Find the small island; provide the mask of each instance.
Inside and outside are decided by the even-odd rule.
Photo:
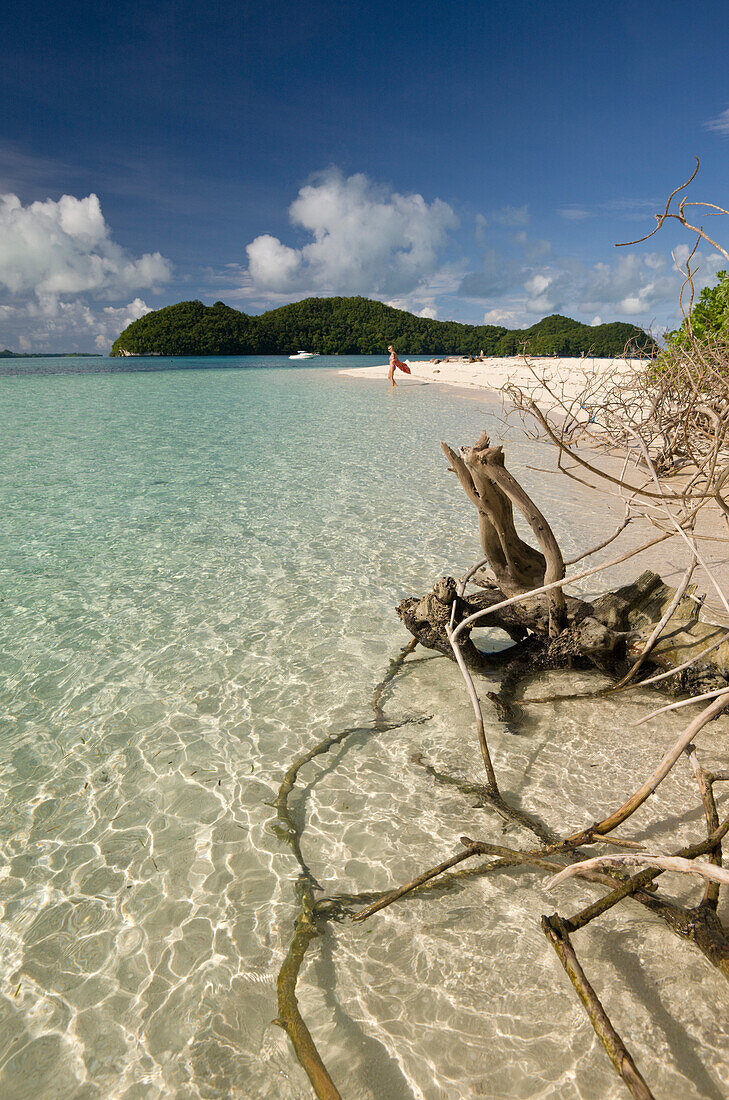
[[[424,318],[364,297],[307,298],[257,315],[248,315],[220,302],[208,307],[198,300],[182,302],[153,311],[129,324],[113,344],[111,356],[140,355],[189,356],[238,355],[290,355],[302,347],[321,355],[381,354],[391,342],[408,355],[453,354],[509,357],[526,351],[532,355],[613,357],[627,353],[651,358],[657,349],[653,339],[635,325],[619,322],[591,326],[554,313],[528,328],[512,330],[496,325],[475,325]]]
[[[6,348],[0,351],[0,359],[55,358],[96,358],[100,357],[100,353],[77,352],[15,352]]]

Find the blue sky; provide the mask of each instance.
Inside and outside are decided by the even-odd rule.
[[[729,206],[729,32],[724,2],[569,0],[447,3],[248,0],[240,4],[120,2],[109,5],[29,3],[5,10],[0,47],[0,348],[104,350],[125,324],[149,308],[196,297],[254,312],[311,294],[363,294],[439,318],[523,326],[553,311],[591,322],[619,319],[660,326],[675,322],[678,285],[670,250],[681,258],[689,241],[677,226],[630,250],[613,246],[648,232],[669,191],[690,174],[697,154],[703,164],[691,196]],[[704,247],[700,280],[709,281],[720,262]],[[729,226],[714,218],[710,230],[726,245]]]

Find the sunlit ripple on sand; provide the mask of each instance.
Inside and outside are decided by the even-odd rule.
[[[283,770],[296,754],[345,724],[369,728],[371,688],[404,638],[392,610],[398,596],[421,590],[447,568],[457,573],[477,555],[473,517],[444,471],[437,440],[471,440],[490,419],[483,406],[425,388],[402,395],[315,371],[224,371],[0,380],[0,415],[17,423],[16,450],[0,471],[0,505],[7,520],[2,537],[0,805],[0,1095],[4,1098],[309,1098],[310,1089],[275,1018],[275,981],[291,932],[297,864],[273,831],[273,801]],[[595,895],[572,882],[554,899],[531,873],[514,872],[393,907],[363,927],[342,922],[315,944],[299,988],[302,1011],[346,1100],[483,1097],[619,1097],[620,1089],[538,927],[538,915]],[[318,881],[330,891],[382,889],[449,855],[462,831],[503,841],[502,824],[411,762],[416,750],[442,770],[476,781],[481,775],[456,670],[436,659],[411,663],[387,706],[393,719],[419,719],[376,737],[362,732],[305,771],[294,809],[307,823],[302,849]],[[583,934],[594,982],[625,1027],[632,1050],[660,1096],[721,1096],[729,1086],[724,985],[698,955],[635,907]],[[639,705],[634,701],[540,711],[524,737],[514,738],[488,717],[503,785],[551,825],[579,824],[619,798],[653,761],[678,723],[661,723],[656,748],[643,733],[637,753],[626,742],[624,726]],[[691,778],[682,771],[635,822],[635,835],[651,837],[651,814],[675,813],[674,831],[688,839],[701,829],[701,812],[684,813]],[[584,538],[554,497],[550,513],[570,549]],[[707,764],[727,749],[726,729],[716,723]],[[539,684],[566,688],[564,676]]]

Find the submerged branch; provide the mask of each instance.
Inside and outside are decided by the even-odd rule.
[[[596,917],[601,915],[621,901],[646,887],[663,872],[663,868],[651,868],[633,876],[600,900],[585,908],[572,917],[563,919],[565,926],[571,932],[583,927]],[[684,847],[675,853],[676,857],[689,860],[713,851],[720,845],[723,838],[729,831],[729,814],[722,824],[712,831],[704,841]]]
[[[584,1007],[587,1015],[617,1072],[636,1100],[656,1100],[650,1090],[618,1033],[614,1028],[598,997],[585,975],[566,931],[558,915],[543,916],[541,922],[542,930],[558,956]]]
[[[301,906],[288,952],[278,976],[278,1022],[288,1034],[299,1062],[307,1074],[318,1100],[341,1100],[341,1095],[334,1084],[320,1056],[316,1046],[300,1012],[296,995],[296,986],[307,949],[312,939],[320,934],[313,911],[313,898],[309,884],[303,881],[300,885]]]
[[[377,912],[385,908],[402,897],[439,875],[467,859],[471,858],[475,855],[480,854],[480,850],[474,851],[468,849],[451,857],[447,860],[423,873],[401,887],[385,895],[373,903],[353,915],[353,921],[364,921]]]
[[[299,1010],[296,988],[301,968],[310,942],[321,933],[320,924],[340,909],[343,898],[337,896],[315,900],[313,894],[314,889],[321,889],[305,862],[301,850],[301,829],[294,820],[288,801],[302,767],[318,756],[326,753],[355,732],[379,732],[396,727],[385,724],[382,703],[387,690],[418,643],[413,639],[404,646],[396,658],[392,660],[385,675],[374,689],[371,706],[374,712],[373,730],[351,727],[323,739],[307,752],[298,757],[288,769],[280,786],[275,804],[278,820],[278,834],[292,849],[301,868],[301,873],[297,889],[300,906],[288,952],[278,976],[278,1022],[289,1035],[297,1058],[308,1076],[318,1100],[342,1100],[328,1072]]]

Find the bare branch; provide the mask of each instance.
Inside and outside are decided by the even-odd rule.
[[[663,215],[655,215],[658,224],[652,232],[646,236],[630,242],[624,242],[616,245],[615,247],[626,247],[641,243],[646,240],[650,239],[662,226],[669,213],[670,206],[673,199],[678,193],[689,185],[695,178],[698,173],[700,166],[700,162],[697,155],[695,169],[687,181],[676,188],[672,191],[668,198]]]
[[[692,743],[685,750],[686,754],[689,759],[701,796],[706,818],[708,836],[719,827],[719,817],[713,790],[713,778],[701,767],[695,747]],[[707,882],[701,905],[711,908],[715,912],[718,904],[719,890],[718,884],[711,882]],[[720,867],[723,861],[721,841],[710,855],[710,861]]]
[[[624,518],[618,526],[614,533],[606,539],[590,549],[569,560],[565,560],[564,565],[571,566],[605,548],[618,538],[632,520],[630,504],[626,504],[626,513]]]
[[[635,864],[653,867],[663,870],[684,874],[697,875],[713,882],[729,885],[729,870],[698,860],[692,860],[655,854],[606,854],[573,864],[556,875],[545,884],[547,889],[551,889],[583,871],[598,870],[606,864],[624,865]]]
[[[622,806],[600,822],[583,831],[583,834],[575,834],[571,839],[578,838],[586,832],[590,835],[599,834],[603,835],[611,831],[630,817],[654,792],[669,773],[684,750],[693,740],[705,725],[724,710],[729,704],[729,693],[725,693],[711,703],[689,724],[672,747],[664,756],[654,772]]]
[[[628,1088],[635,1100],[656,1100],[650,1090],[618,1033],[613,1026],[593,988],[587,979],[576,955],[568,935],[558,915],[543,916],[541,922],[542,930],[554,949],[584,1006],[589,1019],[617,1072]]]
[[[724,696],[729,693],[729,688],[722,688],[670,704],[653,711],[630,724],[633,728],[641,725],[655,717],[662,714],[684,708],[689,705],[701,702],[710,699]]]

